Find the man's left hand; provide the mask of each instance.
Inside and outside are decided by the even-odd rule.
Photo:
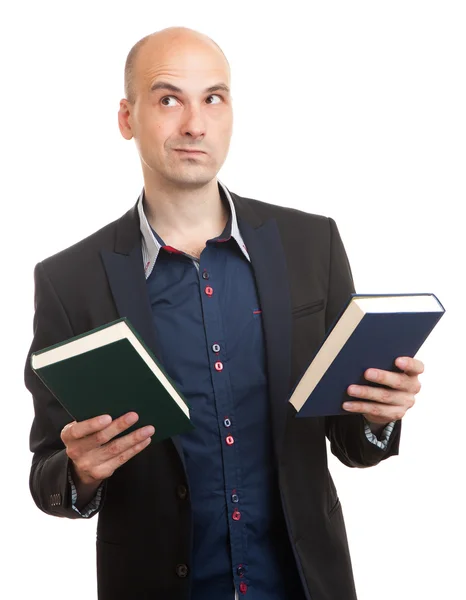
[[[343,408],[352,413],[362,413],[366,419],[370,423],[380,426],[388,424],[389,422],[402,419],[406,413],[415,403],[415,396],[422,387],[417,377],[424,372],[424,365],[421,361],[408,357],[398,357],[395,361],[395,365],[404,371],[400,373],[371,368],[365,371],[364,375],[366,379],[388,387],[384,388],[370,386],[350,385],[347,390],[349,395],[358,399],[370,400],[373,402],[366,402],[357,400],[343,403]]]

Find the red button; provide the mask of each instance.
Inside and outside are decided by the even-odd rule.
[[[248,587],[244,582],[241,582],[239,587],[242,594],[246,594]]]
[[[218,371],[222,371],[223,369],[223,363],[219,361],[218,360],[215,364],[215,369]]]
[[[232,517],[235,521],[239,521],[241,518],[241,513],[236,508],[235,511],[233,513]]]
[[[209,286],[205,288],[205,292],[208,296],[212,296],[213,294],[213,288]]]
[[[227,436],[226,439],[226,443],[231,446],[232,445],[234,444],[234,438],[231,436]]]

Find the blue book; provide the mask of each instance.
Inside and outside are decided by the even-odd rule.
[[[369,295],[353,294],[330,329],[312,361],[298,382],[291,394],[289,401],[297,411],[297,417],[309,417],[352,414],[342,408],[343,402],[351,399],[346,390],[350,384],[369,385],[378,385],[364,378],[364,372],[369,368],[400,372],[394,363],[396,358],[402,356],[414,357],[437,323],[444,313],[445,309],[434,294],[411,294]]]

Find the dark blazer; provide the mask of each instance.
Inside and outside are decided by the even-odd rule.
[[[322,341],[326,331],[354,290],[350,267],[334,220],[242,197],[232,193],[239,224],[251,260],[258,287],[264,325],[274,445],[283,505],[295,555],[301,566],[306,593],[311,600],[354,600],[356,596],[341,504],[327,466],[326,435],[330,441],[333,454],[349,467],[368,467],[398,453],[401,424],[398,420],[385,452],[366,439],[362,415],[348,415],[328,418],[296,419],[287,397]],[[30,369],[30,353],[126,315],[155,353],[156,347],[142,260],[138,212],[135,205],[125,215],[78,243],[36,265],[34,336],[25,367],[25,384],[33,396],[35,415],[30,436],[30,447],[33,454],[29,488],[38,507],[50,515],[72,518],[80,517],[71,507],[70,487],[67,481],[68,460],[59,432],[71,418]],[[97,579],[100,600],[188,600],[190,583],[191,513],[188,484],[179,440],[175,437],[150,446],[119,469],[106,481],[97,526]]]

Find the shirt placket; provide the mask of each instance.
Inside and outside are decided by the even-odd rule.
[[[223,474],[224,478],[230,542],[235,590],[240,590],[242,596],[247,593],[248,585],[243,532],[245,515],[241,503],[241,489],[240,448],[241,440],[239,436],[240,429],[235,417],[232,390],[228,365],[228,356],[222,323],[222,289],[216,285],[215,271],[220,273],[222,254],[214,251],[214,247],[209,244],[202,255],[199,270],[200,289],[209,359],[219,433],[221,440]]]

